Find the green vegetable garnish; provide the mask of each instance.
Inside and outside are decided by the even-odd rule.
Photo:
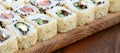
[[[63,18],[64,16],[62,12],[60,11],[56,13],[58,16]]]
[[[97,4],[95,3],[97,2],[93,1],[94,4]]]
[[[25,25],[22,23],[17,23],[14,25],[18,28],[22,28],[20,27]]]
[[[43,24],[47,24],[49,22],[47,20],[43,20],[39,18],[37,19],[35,19],[31,20],[37,22],[37,24],[42,25]]]
[[[39,19],[38,18],[37,22],[40,26],[41,25],[43,24],[43,20]]]
[[[22,33],[23,35],[27,34],[27,33],[29,30],[28,25],[26,25],[26,24],[22,22],[19,22],[15,24],[15,27],[19,29]]]
[[[76,3],[72,4],[77,8],[81,10],[81,6],[80,8]]]

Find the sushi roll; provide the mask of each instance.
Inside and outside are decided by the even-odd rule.
[[[53,1],[55,0],[30,0],[30,3],[35,6],[38,7],[41,13],[45,13],[46,15],[46,10],[51,9],[59,4],[57,4],[58,2]]]
[[[57,21],[55,19],[51,18],[48,16],[44,14],[34,14],[36,15],[32,15],[25,18],[26,21],[32,24],[37,28],[38,32],[38,40],[41,41],[45,41],[53,37],[57,34]]]
[[[0,53],[13,53],[18,50],[18,48],[17,41],[15,36],[12,35],[15,35],[11,33],[7,30],[2,28],[0,28]]]
[[[17,39],[19,49],[24,49],[28,48],[36,43],[37,39],[37,32],[36,28],[32,25],[26,22],[22,21],[17,21],[19,22],[15,22],[10,24],[5,27],[7,29],[13,33],[15,34],[15,36]]]
[[[21,17],[13,12],[9,10],[2,10],[4,11],[0,11],[0,22],[2,27],[5,27],[6,25],[16,21],[22,21],[24,19],[21,19]]]
[[[89,23],[93,21],[94,19],[95,6],[92,4],[84,1],[74,0],[70,1],[72,0],[68,1],[65,2],[65,7],[74,12],[77,14],[77,25],[80,26],[84,26],[84,25]]]
[[[0,11],[5,10],[4,6],[0,5]]]
[[[39,9],[36,8],[36,7],[29,4],[22,4],[24,5],[20,5],[12,6],[14,12],[17,13],[22,17],[23,17],[34,14],[39,13]]]
[[[109,11],[112,12],[119,12],[120,10],[120,0],[109,0],[110,2]]]
[[[1,0],[0,4],[1,3],[6,9],[8,9],[12,10],[11,6],[24,4],[24,0]]]
[[[101,18],[107,15],[109,10],[109,0],[93,0],[93,2],[96,6],[95,11],[95,18]]]
[[[55,7],[52,9],[46,11],[46,13],[52,17],[57,20],[58,32],[62,32],[60,33],[64,32],[67,32],[75,28],[76,28],[76,17],[77,17],[75,13],[73,12],[72,12],[64,7],[58,6],[60,7]]]

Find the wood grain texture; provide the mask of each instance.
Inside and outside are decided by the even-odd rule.
[[[73,30],[66,33],[61,33],[63,34],[59,33],[53,38],[47,41],[40,43],[39,42],[35,45],[27,49],[17,51],[17,53],[49,53],[56,50],[71,44],[72,43],[73,43],[79,40],[89,36],[93,34],[103,30],[116,24],[120,23],[120,12],[118,13],[110,13],[105,17],[101,19],[98,19],[94,21],[88,25],[87,25],[83,27],[78,27]]]
[[[85,39],[79,41],[71,45],[61,49],[62,50],[60,50],[53,53],[120,53],[120,24],[119,24],[115,26],[103,31],[93,35],[94,36],[91,36]]]

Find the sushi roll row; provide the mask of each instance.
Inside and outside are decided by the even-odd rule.
[[[14,36],[16,38],[17,44],[17,45],[19,49],[26,48],[30,47],[30,46],[35,44],[37,42],[37,38],[38,34],[37,33],[37,29],[32,25],[24,21],[24,19],[22,18],[17,14],[10,10],[9,10],[3,9],[5,10],[0,11],[0,24],[1,28],[7,30],[11,32],[9,33],[15,34],[11,36]],[[14,53],[10,50],[11,51],[8,50],[7,53],[8,53],[8,51]],[[10,39],[9,41],[11,41]]]
[[[0,53],[14,53],[16,50],[20,49],[24,49],[28,48],[33,45],[35,45],[37,41],[41,42],[46,41],[50,39],[56,35],[58,31],[59,32],[62,33],[70,31],[74,29],[78,26],[83,26],[90,23],[95,19],[98,18],[102,18],[102,17],[107,15],[109,11],[112,12],[119,12],[120,10],[119,11],[120,4],[119,6],[120,1],[118,0],[1,0],[0,3],[1,4],[0,7]]]
[[[11,49],[6,51],[7,52],[3,52],[5,51],[4,49],[2,50],[1,48],[0,53],[10,53],[8,52],[12,53],[19,49],[25,49],[30,47],[31,46],[36,44],[37,40],[40,42],[45,41],[53,37],[57,34],[57,21],[54,19],[44,14],[36,13],[33,12],[33,14],[31,13],[30,15],[29,12],[26,12],[27,15],[25,16],[21,16],[19,13],[21,12],[15,12],[14,9],[12,10],[5,9],[1,4],[2,9],[1,7],[0,14],[0,24],[1,28],[5,28],[4,29],[9,31],[10,33],[15,34],[11,36],[14,36],[16,40],[14,41],[18,41],[16,43],[17,49],[15,50]],[[23,6],[28,5],[28,6],[31,4],[22,4],[25,5]],[[23,9],[25,11],[29,10],[28,8],[27,10],[25,6],[25,10]],[[1,47],[4,47],[2,44]],[[16,8],[18,6],[17,4]],[[16,6],[11,6],[14,7]],[[37,8],[34,10],[35,11]],[[7,49],[9,48],[4,48]],[[30,6],[31,7],[33,5]],[[34,9],[33,7],[32,9]],[[37,10],[36,12],[38,12]],[[11,41],[10,39],[9,41]],[[2,43],[4,43],[3,41]]]

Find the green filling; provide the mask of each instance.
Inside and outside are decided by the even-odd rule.
[[[17,23],[15,24],[17,28],[22,28],[20,27],[25,25],[23,23]]]
[[[38,22],[36,23],[40,25],[44,24],[44,20],[40,19],[39,17],[38,19],[34,19],[32,20]]]
[[[40,25],[44,24],[43,23],[43,20],[39,19],[37,19],[36,22]]]
[[[60,11],[56,13],[58,16],[63,18],[64,16],[62,12]]]
[[[97,4],[95,3],[97,2],[93,1],[94,4]]]
[[[27,25],[21,22],[19,22],[15,24],[15,27],[19,29],[22,33],[23,35],[27,34],[28,30],[29,30]]]
[[[76,8],[81,10],[81,7],[79,6],[75,3],[73,4]]]

